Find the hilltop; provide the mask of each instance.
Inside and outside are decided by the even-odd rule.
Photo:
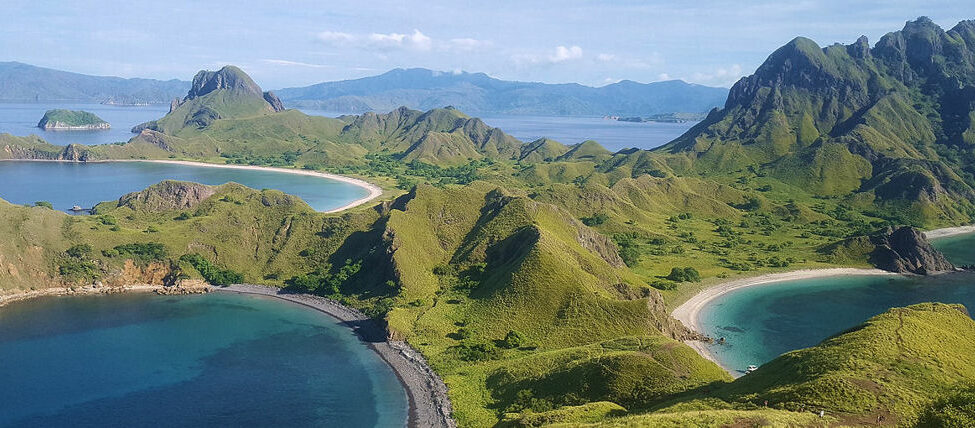
[[[83,130],[106,129],[110,129],[110,124],[94,114],[86,111],[76,111],[60,109],[47,110],[37,126],[42,129],[49,130]]]
[[[33,66],[17,62],[0,62],[0,81],[5,82],[0,87],[0,101],[9,102],[38,102],[65,101],[119,104],[152,104],[167,103],[187,90],[189,82],[174,79],[166,81],[136,78],[127,79],[116,77],[86,75]]]
[[[474,114],[570,115],[646,115],[677,112],[703,112],[723,104],[728,89],[703,86],[676,80],[644,84],[628,80],[600,87],[591,87],[578,84],[552,84],[500,80],[481,73],[453,73],[414,68],[410,69],[395,69],[380,75],[358,79],[321,83],[305,87],[280,89],[278,93],[290,106],[316,108],[331,111],[388,111],[401,106],[423,110],[449,106]]]
[[[755,73],[734,84],[724,108],[712,112],[705,120],[673,142],[657,149],[674,173],[716,176],[748,171],[751,176],[769,177],[781,183],[803,189],[818,197],[840,198],[852,205],[877,204],[890,218],[903,223],[922,224],[940,219],[967,221],[975,209],[970,201],[975,197],[975,167],[966,149],[973,141],[975,109],[970,97],[975,88],[975,21],[963,21],[946,32],[924,16],[881,38],[872,48],[864,36],[851,45],[835,44],[824,48],[801,36],[775,51]]]

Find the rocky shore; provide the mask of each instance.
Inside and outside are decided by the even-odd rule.
[[[276,298],[313,308],[337,319],[357,333],[361,339],[371,347],[391,367],[406,389],[410,403],[408,427],[456,427],[456,423],[451,416],[452,410],[445,383],[429,366],[420,353],[402,341],[388,340],[385,328],[378,322],[353,309],[327,298],[305,294],[286,293],[277,288],[257,285],[240,284],[223,287],[215,287],[214,291],[261,295]]]
[[[33,290],[4,295],[0,294],[0,307],[10,303],[48,296],[65,296],[115,294],[133,292],[142,292],[166,295],[201,294],[211,291],[212,287],[200,281],[187,281],[184,285],[169,286],[154,284],[138,284],[122,286],[110,286],[95,284],[82,286],[60,287],[52,287]]]

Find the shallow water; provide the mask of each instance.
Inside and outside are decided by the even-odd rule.
[[[32,204],[38,201],[50,201],[58,210],[66,210],[75,205],[89,208],[100,202],[114,200],[127,193],[141,190],[151,185],[167,179],[189,181],[213,185],[217,185],[233,181],[256,189],[271,188],[300,197],[316,210],[324,211],[336,208],[368,195],[368,191],[361,187],[338,181],[318,177],[277,172],[181,165],[146,162],[118,162],[90,163],[6,161],[0,163],[0,198],[16,204]]]
[[[8,133],[18,136],[36,135],[53,144],[64,145],[73,143],[89,145],[114,143],[127,141],[135,135],[130,132],[133,126],[163,117],[169,110],[169,105],[131,106],[116,106],[96,104],[56,103],[0,103],[0,133]],[[82,110],[93,113],[112,125],[110,130],[82,131],[46,131],[36,127],[46,111],[52,109]]]
[[[409,406],[404,388],[389,367],[348,329],[330,317],[308,308],[260,296],[215,293],[189,296],[123,295],[43,298],[0,308],[0,426],[235,426],[244,423],[250,426],[346,426],[351,427],[404,426]]]
[[[900,307],[923,302],[961,303],[970,309],[975,309],[975,273],[965,272],[926,277],[880,276],[853,276],[796,280],[746,288],[731,292],[715,300],[701,311],[699,320],[706,335],[716,338],[724,337],[727,341],[725,345],[711,344],[709,348],[722,365],[732,370],[740,371],[751,364],[760,365],[786,352],[815,345],[824,339],[854,326],[893,307]],[[935,240],[935,245],[944,251],[952,262],[959,265],[975,262],[975,234]]]

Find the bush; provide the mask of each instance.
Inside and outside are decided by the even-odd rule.
[[[588,217],[584,217],[580,219],[585,225],[591,227],[600,225],[606,222],[609,218],[607,214],[603,213],[597,213],[592,216]]]
[[[178,216],[174,218],[174,220],[181,221],[187,220],[191,218],[191,217],[188,213],[184,212],[183,212],[178,215]]]
[[[500,350],[494,345],[490,343],[475,343],[473,344],[463,344],[459,346],[459,355],[462,360],[467,361],[482,361],[498,359],[500,358],[501,354]]]
[[[137,243],[125,244],[114,247],[114,250],[118,252],[119,255],[133,256],[143,261],[159,261],[167,258],[167,252],[164,245],[160,243],[151,242],[149,243]]]
[[[93,250],[89,244],[77,244],[66,250],[66,254],[70,257],[75,258],[85,258],[89,256]]]
[[[110,226],[117,225],[117,220],[115,217],[108,215],[102,215],[98,217],[98,219],[101,224]]]
[[[37,207],[45,207],[43,208],[53,209],[53,204],[47,201],[38,201],[33,204]]]
[[[525,345],[528,341],[526,335],[514,330],[510,330],[506,335],[502,343],[502,347],[509,349],[518,348]]]
[[[701,278],[699,273],[694,267],[674,267],[666,278],[675,282],[700,282]]]
[[[936,401],[923,411],[916,427],[971,427],[975,426],[975,387],[969,387]]]
[[[207,260],[200,254],[193,253],[184,255],[179,259],[188,263],[196,269],[204,278],[208,282],[215,285],[227,285],[241,283],[245,280],[242,273],[227,269],[221,269]]]

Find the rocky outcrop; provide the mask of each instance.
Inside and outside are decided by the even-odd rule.
[[[263,98],[269,103],[271,107],[275,112],[279,112],[285,110],[285,108],[281,100],[271,91],[263,92]]]
[[[211,196],[216,192],[216,187],[195,183],[166,180],[139,192],[130,193],[121,197],[118,202],[119,207],[127,206],[133,209],[153,212],[189,209],[194,207]]]
[[[80,130],[101,130],[110,129],[111,125],[92,113],[84,111],[76,111],[60,109],[56,109],[47,111],[38,123],[37,127],[46,130],[67,130],[71,131]]]
[[[952,271],[956,269],[945,257],[942,253],[932,247],[922,232],[912,227],[904,227],[896,229],[889,228],[879,235],[871,237],[871,242],[876,246],[870,254],[870,262],[881,269],[893,272],[926,275]]]
[[[236,91],[263,97],[263,93],[260,87],[245,73],[237,67],[228,65],[217,71],[200,70],[194,77],[191,88],[183,102],[202,96],[221,89]]]

